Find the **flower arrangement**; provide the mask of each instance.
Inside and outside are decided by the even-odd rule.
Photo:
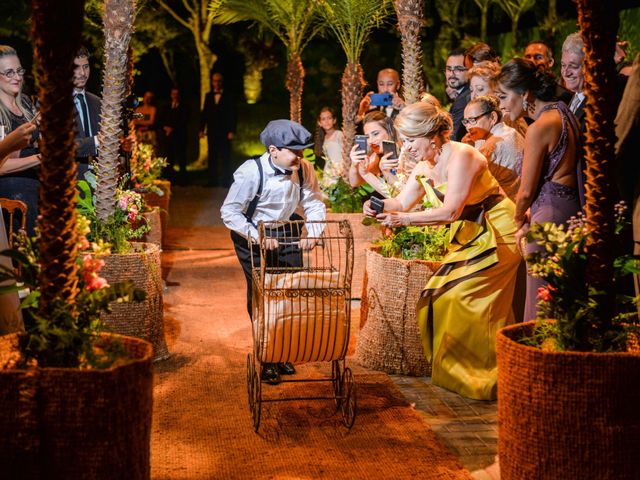
[[[96,348],[97,335],[102,329],[100,318],[101,312],[110,312],[110,302],[143,301],[146,295],[144,291],[134,287],[132,280],[111,285],[99,274],[104,262],[101,257],[110,254],[110,246],[102,241],[89,241],[90,221],[79,214],[76,226],[78,241],[77,245],[76,276],[77,293],[74,299],[57,298],[54,302],[53,315],[44,318],[39,311],[39,298],[38,279],[41,269],[38,237],[30,238],[23,232],[16,236],[15,248],[0,253],[14,260],[20,267],[19,272],[0,265],[0,282],[7,283],[0,288],[0,295],[25,289],[30,291],[21,303],[25,321],[25,333],[19,337],[19,345],[22,355],[17,366],[100,368],[105,368],[113,364],[119,356],[117,343],[111,343],[112,349]]]
[[[441,260],[447,251],[449,240],[449,229],[445,226],[434,227],[430,226],[424,227],[410,226],[393,229],[386,229],[383,238],[373,243],[373,245],[380,248],[380,254],[385,257],[392,257],[401,258],[405,260],[414,260],[437,261]]]
[[[139,143],[137,146],[137,153],[135,161],[131,164],[131,179],[136,189],[143,189],[157,194],[162,196],[163,192],[153,182],[160,178],[167,165],[167,159],[163,157],[159,157],[155,155],[154,149],[153,145],[146,143]]]
[[[561,351],[568,350],[601,352],[606,351],[625,351],[629,332],[638,331],[638,316],[637,303],[640,299],[624,294],[624,282],[631,273],[640,273],[640,266],[637,255],[619,255],[614,262],[614,277],[610,288],[616,292],[615,305],[611,323],[603,323],[598,317],[596,308],[600,299],[607,293],[597,291],[585,282],[587,263],[587,244],[590,234],[583,215],[571,218],[567,228],[550,223],[533,225],[528,234],[528,239],[544,246],[544,250],[531,253],[527,257],[531,275],[546,280],[547,286],[538,289],[539,311],[539,320],[533,336],[527,343],[549,349]],[[616,236],[619,241],[626,224],[624,217],[626,208],[622,202],[616,206]],[[611,248],[621,250],[620,245],[612,245]],[[551,318],[554,322],[543,321]]]
[[[129,240],[140,238],[151,229],[142,216],[143,208],[143,202],[141,194],[131,190],[123,189],[124,181],[116,191],[116,207],[114,212],[109,218],[107,222],[101,222],[96,215],[95,202],[88,182],[83,180],[78,182],[78,187],[81,192],[77,200],[77,207],[80,214],[89,220],[90,230],[87,234],[88,240],[94,242],[103,241],[110,244],[113,253],[128,253],[130,249]]]

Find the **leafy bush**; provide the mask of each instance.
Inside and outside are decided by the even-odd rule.
[[[449,241],[449,229],[445,226],[434,227],[430,226],[424,227],[411,226],[407,227],[402,227],[388,232],[384,238],[373,243],[373,245],[379,247],[381,255],[385,257],[390,257],[401,258],[405,260],[416,260],[437,261],[441,260],[446,253]]]
[[[329,200],[329,207],[332,213],[361,213],[364,202],[370,197],[373,192],[373,188],[366,184],[356,188],[352,188],[343,178],[339,177],[336,182],[325,187],[324,190]]]

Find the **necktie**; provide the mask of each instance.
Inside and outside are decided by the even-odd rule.
[[[573,113],[575,113],[581,103],[582,100],[578,94],[574,94],[570,105],[569,108]]]
[[[82,121],[84,132],[84,137],[91,137],[91,131],[89,123],[89,118],[87,106],[84,96],[84,94],[80,93],[76,95],[78,99],[80,106]]]

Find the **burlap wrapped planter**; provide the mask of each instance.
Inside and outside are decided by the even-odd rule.
[[[129,357],[110,368],[102,370],[61,368],[23,369],[0,369],[0,478],[29,480],[44,479],[60,480],[79,479],[105,480],[118,479],[144,480],[150,478],[150,444],[153,379],[151,361],[152,348],[148,342],[133,338],[102,334],[104,342],[119,341]],[[0,337],[0,367],[4,367],[9,360],[19,358],[16,334]]]
[[[142,302],[112,303],[112,312],[101,316],[107,328],[113,332],[143,339],[149,341],[153,346],[153,361],[169,358],[169,354],[164,337],[163,306],[160,249],[157,245],[149,243],[140,243],[132,242],[132,252],[125,254],[114,254],[104,257],[105,265],[100,273],[110,284],[130,279],[134,282],[135,286],[146,292],[147,298]]]
[[[160,189],[163,193],[162,195],[152,192],[143,193],[144,200],[147,206],[152,207],[159,207],[160,210],[162,245],[164,245],[168,222],[171,191],[171,183],[167,180],[155,180],[154,185]]]
[[[640,478],[640,353],[607,353],[549,352],[517,343],[520,339],[530,335],[535,321],[503,328],[497,335],[498,394],[498,413],[499,429],[498,450],[501,480],[548,480],[569,479],[628,480]]]
[[[153,207],[150,211],[142,213],[142,215],[150,229],[148,233],[141,238],[141,241],[147,243],[152,243],[159,246],[161,249],[162,245],[162,234],[161,213],[159,207]]]
[[[416,318],[416,304],[425,285],[435,270],[439,267],[440,263],[415,260],[409,261],[396,258],[384,258],[375,248],[367,248],[366,253],[366,296],[363,296],[361,307],[361,322],[356,349],[356,360],[365,367],[390,373],[417,376],[430,375],[430,366],[425,357]]]
[[[335,213],[327,212],[327,220],[338,221],[345,220],[349,221],[353,235],[354,247],[354,256],[352,280],[351,296],[356,299],[361,298],[363,289],[366,261],[366,249],[371,242],[382,237],[382,233],[379,225],[364,226],[361,221],[366,217],[361,213]]]

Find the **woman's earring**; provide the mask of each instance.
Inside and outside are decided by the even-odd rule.
[[[528,102],[525,97],[522,102],[522,109],[526,112],[528,112],[530,107],[529,102]]]

